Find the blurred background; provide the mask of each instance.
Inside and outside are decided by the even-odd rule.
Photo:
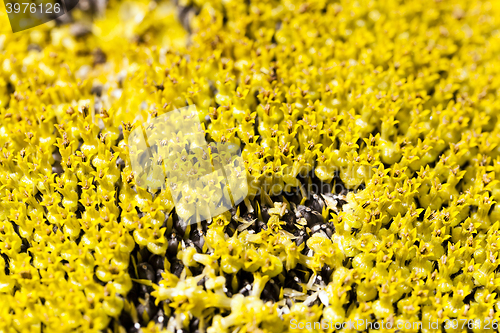
[[[180,21],[186,22],[193,13],[189,5],[173,1],[160,2],[139,0],[133,1],[80,0],[76,8],[68,13],[52,21],[24,32],[23,34],[35,33],[55,28],[68,28],[72,35],[81,37],[92,32],[103,38],[119,37],[131,38],[147,31],[152,32],[150,24],[154,18],[162,17],[164,24],[161,29],[155,29],[155,37],[167,44],[174,43],[181,46],[184,42]],[[1,4],[0,17],[0,34],[12,34],[4,0],[0,0]],[[148,20],[146,18],[146,12],[155,15]],[[175,36],[171,35],[174,29],[176,32]],[[153,37],[150,33],[148,37]]]

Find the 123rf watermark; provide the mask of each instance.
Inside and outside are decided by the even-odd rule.
[[[362,331],[372,329],[378,330],[382,329],[409,330],[434,329],[440,329],[442,326],[446,329],[459,329],[463,330],[472,329],[478,329],[486,331],[493,330],[497,330],[499,326],[497,319],[464,319],[448,319],[441,321],[437,320],[433,321],[404,321],[400,320],[384,321],[372,321],[361,319],[347,321],[342,323],[324,319],[319,322],[303,321],[299,321],[295,319],[290,320],[290,329],[295,330],[333,330],[350,329],[358,331]]]

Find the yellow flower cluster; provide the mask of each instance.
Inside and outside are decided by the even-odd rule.
[[[356,1],[290,0],[242,1],[181,1],[176,5],[169,2],[142,0],[123,2],[110,0],[104,17],[92,17],[79,10],[73,11],[73,24],[50,23],[21,33],[0,35],[0,268],[0,328],[0,332],[291,332],[290,321],[342,323],[359,320],[397,323],[456,320],[499,320],[500,274],[499,270],[500,184],[500,2],[467,0]],[[189,225],[180,219],[169,187],[142,187],[129,156],[129,138],[134,129],[168,112],[188,105],[196,105],[208,140],[240,147],[247,174],[248,195],[243,203],[207,222]],[[425,324],[421,332],[442,332]],[[446,332],[462,332],[461,328],[443,327]],[[472,326],[473,333],[485,332],[485,327]],[[418,332],[403,325],[401,332]]]

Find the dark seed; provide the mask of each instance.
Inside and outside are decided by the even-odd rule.
[[[323,279],[323,281],[329,282],[331,274],[333,273],[333,269],[327,265],[322,266],[321,275]]]
[[[289,210],[288,211],[285,215],[284,215],[282,219],[286,222],[288,227],[294,227],[294,225],[296,222],[296,217],[294,213]]]
[[[245,296],[249,296],[250,292],[252,289],[252,287],[250,283],[246,282],[244,287],[240,289],[238,293],[243,295]]]
[[[118,157],[116,161],[117,166],[122,169],[125,167],[125,161],[120,157]]]
[[[325,232],[329,238],[332,238],[333,232],[333,231],[330,227],[326,227]]]
[[[151,318],[156,314],[158,310],[154,303],[153,299],[149,297],[149,294],[146,294],[146,298],[145,298],[143,303],[139,302],[139,303],[136,308],[138,314],[140,319],[144,319],[143,315],[145,314],[143,313],[147,313],[148,317]],[[147,324],[146,321],[145,324]]]
[[[198,281],[197,285],[200,286],[204,286],[204,285],[208,278],[206,277],[208,276],[204,276],[200,281]]]
[[[34,43],[30,44],[29,43],[27,50],[29,51],[34,50],[40,52],[42,50],[40,46],[36,44],[32,44]]]
[[[203,234],[201,230],[200,230],[197,229],[193,230],[191,238],[194,244],[199,250],[198,252],[202,252],[203,246],[205,242],[205,239]]]
[[[150,281],[154,281],[155,279],[155,272],[153,268],[150,264],[146,263],[140,263],[137,268],[138,268],[139,279],[145,279]]]
[[[280,287],[278,283],[277,283],[273,280],[271,280],[272,292],[273,295],[276,300],[278,300],[280,295]]]
[[[267,223],[270,217],[270,214],[268,212],[268,208],[265,206],[264,205],[261,209],[261,213],[263,221],[266,223]]]
[[[290,271],[285,280],[285,286],[286,288],[290,288],[296,290],[302,290],[302,289],[298,283],[298,280],[297,275],[294,271]]]
[[[174,227],[177,233],[182,237],[183,237],[185,233],[188,226],[188,223],[182,219],[179,218],[174,220]]]
[[[158,269],[156,272],[156,283],[159,283],[163,278],[162,273],[164,273],[164,270],[162,269]]]
[[[275,300],[271,294],[268,289],[264,289],[261,294],[261,298],[265,301],[272,301],[274,302]]]
[[[154,269],[164,269],[164,258],[158,255],[153,255],[148,261]]]
[[[162,326],[165,322],[165,318],[166,320],[164,313],[162,309],[159,309],[155,316],[152,319],[154,322]]]
[[[70,32],[74,37],[79,38],[83,37],[90,34],[92,32],[91,31],[90,27],[87,26],[80,23],[74,23],[70,28]]]
[[[181,274],[184,268],[184,267],[183,263],[179,260],[176,259],[172,262],[171,267],[171,273],[177,276],[178,277],[180,277]]]
[[[59,151],[59,149],[56,149],[52,154],[52,156],[56,162],[60,162],[62,159],[62,157]]]
[[[117,140],[117,142],[121,142],[119,141],[123,140],[124,136],[123,133],[123,129],[121,125],[119,127],[119,136]],[[123,161],[123,167],[125,163]]]
[[[99,84],[94,84],[91,89],[91,94],[95,95],[99,97],[101,97],[103,89],[103,85]]]
[[[314,233],[312,234],[319,232],[322,228],[321,229],[322,225],[318,224],[314,225],[311,229],[311,233]]]
[[[298,218],[302,218],[306,219],[308,226],[311,228],[318,223],[323,222],[323,218],[320,212],[314,211],[310,208],[302,205],[298,205],[296,212],[296,217]]]
[[[276,283],[272,280],[270,280],[266,285],[263,290],[261,296],[263,300],[268,301],[272,301],[274,302],[278,300],[280,290]]]
[[[237,227],[237,225],[235,221],[233,219],[227,226],[225,230],[229,237],[232,237]]]
[[[258,221],[256,225],[257,225],[257,229],[256,232],[260,232],[262,230],[267,230],[267,226],[264,222],[260,221]]]
[[[53,166],[52,167],[52,172],[57,174],[59,175],[63,173],[64,171],[60,163],[59,162],[55,162]]]
[[[321,213],[325,204],[322,198],[316,194],[313,194],[310,200],[309,200],[310,202],[308,206],[312,209],[320,213]]]
[[[138,293],[139,297],[143,298],[146,295],[153,291],[152,287],[147,286],[143,284],[139,284],[138,287]]]
[[[196,331],[198,329],[200,320],[198,319],[200,318],[193,318],[190,323],[189,326],[189,331],[192,332]]]
[[[179,243],[179,239],[176,233],[172,233],[170,236],[169,240],[169,244],[167,250],[167,251],[170,256],[174,256],[177,252]]]
[[[198,10],[195,6],[179,6],[178,13],[178,18],[184,28],[185,29],[189,32],[191,32],[192,27],[191,26],[191,22],[196,15]]]
[[[119,318],[119,321],[122,326],[126,327],[128,332],[138,332],[138,330],[134,327],[134,323],[132,318],[130,314],[126,311],[122,311]]]
[[[232,277],[232,275],[230,275],[226,277],[225,290],[226,288],[225,292],[228,297],[232,297],[233,296],[231,283]]]
[[[27,239],[23,238],[22,237],[21,252],[27,252],[27,250],[31,247]]]
[[[297,246],[299,246],[305,241],[306,235],[305,231],[300,229],[299,234],[295,240]]]
[[[100,64],[106,63],[107,59],[107,57],[105,53],[100,48],[96,48],[93,52],[93,64],[94,66]]]

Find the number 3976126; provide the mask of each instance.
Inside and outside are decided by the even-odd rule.
[[[444,325],[445,330],[452,329],[456,329],[467,330],[467,328],[472,329],[477,329],[485,331],[492,330],[497,330],[500,325],[496,319],[491,320],[471,319],[461,318],[463,319],[451,319],[445,320]]]
[[[51,4],[53,3],[47,3],[43,4],[43,3],[38,4],[32,3],[6,3],[7,13],[30,13],[34,14],[38,12],[38,13],[47,14],[55,13],[56,14],[61,13],[62,9],[60,3]]]

